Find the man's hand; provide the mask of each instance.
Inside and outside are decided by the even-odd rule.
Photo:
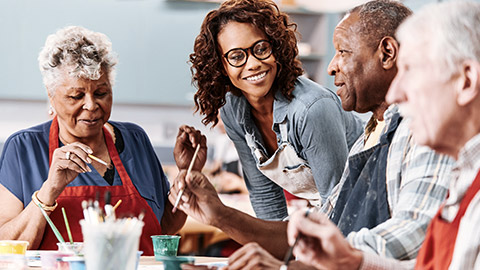
[[[228,270],[243,269],[273,269],[278,270],[284,262],[278,260],[270,254],[257,243],[252,242],[245,245],[234,253],[229,257],[229,263]]]
[[[290,220],[287,231],[289,244],[292,245],[299,234],[300,237],[294,249],[294,253],[300,261],[310,264],[320,269],[358,269],[363,259],[363,254],[360,250],[355,249],[349,244],[340,231],[324,214],[315,212],[306,217],[304,211],[296,211]]]
[[[228,269],[272,269],[277,270],[283,265],[283,261],[278,260],[264,249],[257,243],[252,242],[245,245],[234,253],[229,257],[229,264]],[[309,270],[316,269],[312,266],[308,265],[298,261],[290,261],[288,265],[288,269],[293,270]]]
[[[201,171],[206,162],[207,156],[207,141],[205,136],[201,132],[190,126],[182,125],[179,129],[177,136],[175,145],[174,150],[174,156],[176,164],[179,170],[187,169],[193,157],[197,144],[200,144],[200,149],[192,170]]]

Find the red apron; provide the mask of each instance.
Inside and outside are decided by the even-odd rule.
[[[443,208],[443,205],[432,220],[428,228],[426,237],[417,257],[415,269],[448,269],[452,259],[457,235],[460,222],[471,201],[480,189],[480,172],[479,172],[472,184],[468,189],[463,199],[461,200],[458,212],[454,220],[450,223],[442,219],[441,215],[440,215]]]
[[[103,195],[108,189],[111,193],[111,200],[114,205],[120,198],[122,201],[116,211],[118,217],[123,213],[133,214],[137,216],[143,210],[145,210],[144,223],[143,231],[141,236],[139,249],[143,251],[143,255],[153,256],[153,245],[150,236],[161,234],[161,227],[153,211],[136,189],[123,165],[113,141],[112,137],[104,126],[103,131],[109,154],[123,184],[119,186],[84,186],[66,187],[65,189],[57,199],[58,207],[49,215],[59,230],[65,240],[68,241],[68,237],[61,209],[63,207],[65,208],[74,241],[82,243],[83,239],[81,228],[79,221],[84,218],[81,204],[83,200],[94,199],[97,191]],[[49,137],[49,159],[51,163],[54,150],[59,147],[58,132],[58,123],[56,118],[54,118],[51,125]],[[51,229],[47,226],[39,249],[57,249],[57,239]]]

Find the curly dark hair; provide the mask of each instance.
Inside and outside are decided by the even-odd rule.
[[[265,33],[271,43],[278,68],[277,76],[272,87],[273,91],[280,90],[290,101],[293,97],[292,93],[296,79],[304,73],[300,62],[297,58],[298,53],[296,33],[297,25],[290,20],[287,14],[280,12],[276,4],[269,0],[227,0],[219,8],[208,13],[202,24],[200,34],[195,38],[194,51],[188,58],[191,64],[192,84],[198,89],[194,96],[195,110],[206,116],[201,120],[205,126],[212,122],[214,127],[218,121],[219,109],[226,103],[225,94],[230,91],[237,96],[241,96],[241,91],[234,86],[223,70],[222,57],[217,39],[219,33],[227,23],[232,21],[252,24]]]
[[[365,39],[370,47],[377,47],[381,39],[386,36],[395,37],[395,32],[398,27],[406,18],[412,14],[411,10],[399,1],[391,0],[374,0],[358,6],[350,10],[347,14],[354,13],[358,13],[360,20],[360,33],[368,38]]]

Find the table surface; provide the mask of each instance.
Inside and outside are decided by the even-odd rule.
[[[139,265],[138,270],[162,270],[163,266],[161,262],[157,261],[155,261],[155,258],[151,256],[142,256]],[[226,266],[227,264],[228,258],[210,257],[194,257],[195,259],[195,264],[198,265],[221,266]]]
[[[161,261],[156,261],[154,257],[152,256],[141,256],[140,259],[138,270],[144,270],[153,269],[151,270],[159,269],[159,270],[163,269],[163,265]],[[200,257],[196,256],[195,259],[195,264],[206,265],[226,266],[227,264],[228,258],[212,257]],[[39,266],[31,266],[27,268],[30,270],[38,270],[42,268]]]
[[[195,264],[199,264],[216,263],[227,262],[228,258],[218,257],[207,257],[195,256]],[[154,256],[141,256],[140,259],[140,265],[158,265],[163,264],[160,262],[155,260]]]

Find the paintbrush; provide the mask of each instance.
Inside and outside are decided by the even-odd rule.
[[[40,209],[47,222],[51,228],[55,235],[57,239],[60,243],[65,244],[65,242],[62,236],[56,227],[53,222],[49,217],[47,213],[45,211],[40,204],[36,204]]]
[[[45,210],[44,210],[40,204],[36,204],[40,209],[44,217],[54,233],[57,239],[65,249],[66,250],[72,251],[74,253],[78,253],[74,250],[73,250],[68,246],[67,246],[65,241],[61,234],[53,222],[49,217]]]
[[[66,228],[70,243],[73,244],[73,239],[70,228],[66,213],[65,209],[64,208],[64,207],[61,208],[63,216],[65,223]]]
[[[186,176],[190,173],[192,169],[194,164],[200,148],[200,144],[197,144],[195,151],[189,166],[187,170],[187,172]],[[185,188],[184,186],[179,192],[173,208],[171,213],[175,213],[179,203],[182,195],[183,195]]]
[[[112,169],[113,166],[110,164],[109,164],[101,159],[91,154],[88,154],[88,158],[89,157],[94,160],[101,164],[105,165],[108,169]]]
[[[83,210],[84,218],[86,222],[90,222],[90,218],[89,213],[87,208],[88,206],[88,202],[85,200],[83,200],[81,204]]]
[[[119,206],[122,202],[122,201],[120,198],[115,205],[114,205],[112,209],[113,213],[114,213]]]
[[[292,259],[293,251],[294,248],[298,242],[301,236],[301,234],[299,233],[296,238],[294,244],[291,246],[290,247],[287,252],[284,259],[284,263],[280,269],[282,270],[287,268],[289,261]],[[308,216],[313,208],[308,208],[306,212],[305,213],[304,217],[308,217]]]
[[[105,219],[111,220],[115,220],[115,213],[112,205],[111,204],[111,193],[110,191],[106,191],[105,196],[105,204],[104,208],[105,212]]]

